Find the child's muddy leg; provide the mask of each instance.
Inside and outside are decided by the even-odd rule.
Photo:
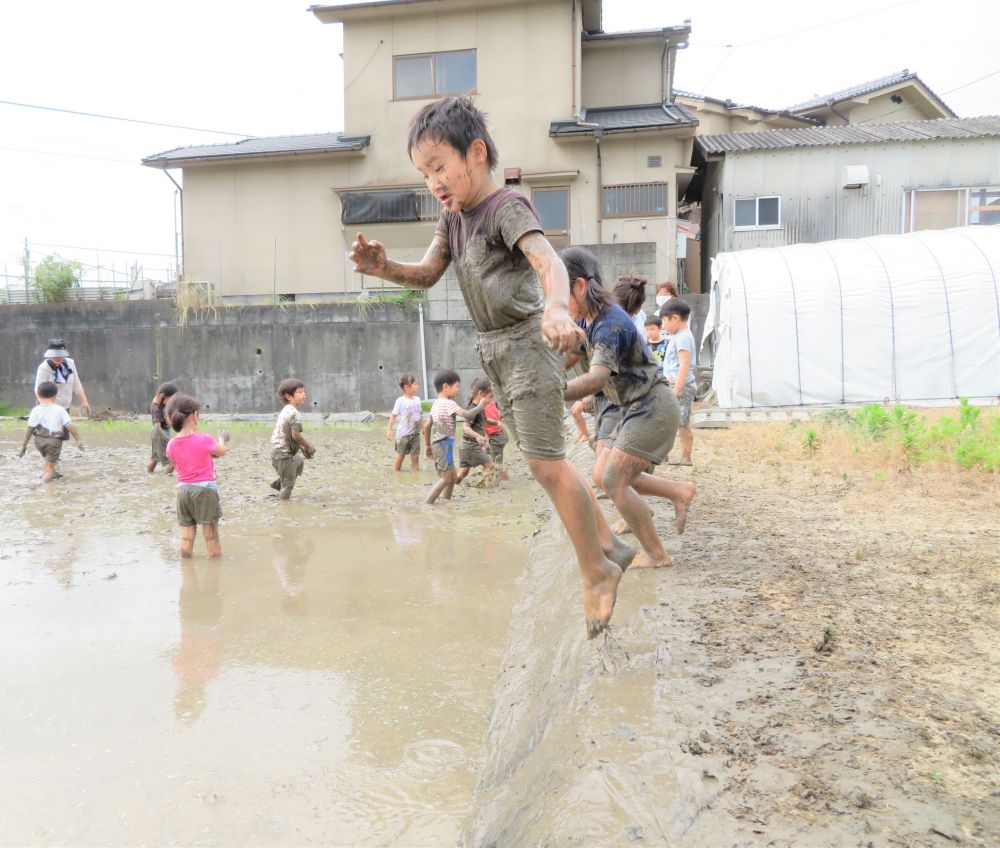
[[[301,455],[297,455],[287,460],[282,463],[282,468],[280,476],[280,487],[279,498],[282,500],[289,500],[298,477],[302,472],[304,465],[304,459]]]
[[[605,487],[623,518],[632,529],[645,552],[634,560],[633,567],[655,567],[669,565],[671,560],[656,532],[648,506],[632,485],[649,463],[647,459],[629,454],[617,448],[612,448],[610,459],[602,478]]]
[[[55,476],[55,464],[46,460],[43,464],[43,482],[51,482]]]
[[[450,470],[445,474],[446,484],[441,497],[446,500],[450,500],[452,496],[454,487],[456,483],[457,477],[455,470]]]
[[[401,471],[402,466],[404,458],[404,454],[397,453],[395,456],[394,467],[394,471],[398,472]]]
[[[649,496],[655,496],[668,499],[674,505],[676,529],[678,534],[683,534],[691,502],[696,494],[696,486],[694,482],[688,481],[675,481],[647,473],[641,473],[635,482],[634,487],[639,494]]]
[[[455,478],[456,482],[461,482],[467,476],[471,469],[467,466],[459,469]]]
[[[598,533],[598,522],[592,490],[581,473],[565,459],[551,460],[528,457],[527,461],[532,475],[547,492],[572,542],[583,582],[585,616],[589,639],[593,638],[608,626],[616,601],[618,585],[622,574],[621,568],[607,558],[602,550]]]
[[[203,525],[203,532],[205,539],[207,551],[209,558],[216,558],[220,557],[222,552],[218,528],[216,523]]]
[[[411,454],[411,471],[419,471],[419,454]]]
[[[185,559],[193,557],[193,549],[197,531],[196,524],[189,526],[182,526],[180,529],[180,556]]]
[[[636,551],[634,547],[623,540],[613,533],[601,508],[597,501],[596,493],[593,488],[588,485],[589,492],[595,516],[599,541],[603,553],[620,567],[624,573],[635,557]]]
[[[433,504],[444,491],[447,485],[447,472],[441,472],[439,475],[439,479],[432,488],[426,500],[426,504]]]

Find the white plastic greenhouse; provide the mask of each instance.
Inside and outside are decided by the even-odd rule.
[[[996,403],[1000,394],[1000,226],[977,226],[719,254],[712,266],[713,281],[701,361],[714,349],[713,385],[720,407],[792,406],[893,401],[942,406],[964,397],[977,404]]]

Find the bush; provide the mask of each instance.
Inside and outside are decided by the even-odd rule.
[[[44,302],[58,302],[66,300],[68,290],[75,287],[79,287],[82,274],[82,265],[77,262],[62,260],[56,253],[48,256],[36,267],[34,275],[34,287],[41,295]]]

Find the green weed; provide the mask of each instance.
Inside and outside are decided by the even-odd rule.
[[[804,450],[807,456],[812,457],[818,449],[819,445],[819,436],[815,428],[809,427],[806,431],[802,441]]]

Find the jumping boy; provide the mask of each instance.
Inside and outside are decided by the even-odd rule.
[[[39,384],[36,396],[39,402],[30,412],[27,423],[27,429],[19,456],[23,457],[30,439],[34,436],[35,445],[44,460],[43,469],[43,481],[48,482],[63,475],[56,472],[56,464],[60,457],[62,444],[66,439],[66,430],[72,435],[81,451],[84,447],[81,437],[66,410],[55,402],[59,390],[54,382],[45,381]]]
[[[152,421],[151,442],[151,457],[146,467],[147,473],[152,474],[158,464],[162,464],[164,472],[168,474],[173,473],[174,468],[166,453],[166,448],[170,438],[170,428],[165,417],[165,408],[169,398],[176,394],[178,390],[174,384],[168,382],[161,385],[157,390],[151,403],[151,417]]]
[[[419,387],[416,377],[408,372],[400,376],[399,385],[403,393],[395,402],[387,427],[386,440],[393,441],[393,428],[395,424],[395,455],[394,471],[400,471],[406,454],[411,457],[411,467],[413,471],[419,471],[420,445],[420,437],[422,426],[422,408],[418,393]]]
[[[302,419],[298,409],[308,398],[303,382],[293,378],[287,378],[280,383],[277,392],[279,399],[284,405],[278,417],[270,439],[272,464],[279,477],[270,484],[273,489],[278,490],[280,500],[289,500],[296,481],[303,471],[304,461],[303,456],[297,455],[300,448],[305,458],[312,458],[315,450],[302,434]]]
[[[696,390],[696,376],[695,372],[696,354],[694,337],[688,326],[691,309],[689,305],[678,297],[667,300],[660,310],[667,331],[670,335],[663,364],[663,373],[676,396],[680,406],[680,416],[678,434],[681,445],[681,458],[671,464],[688,466],[692,464],[693,432],[689,422]]]
[[[373,275],[410,288],[428,289],[438,281],[453,261],[468,310],[478,329],[477,349],[509,430],[525,456],[531,473],[548,493],[573,543],[584,587],[584,607],[588,636],[596,636],[609,624],[622,574],[636,552],[628,545],[618,546],[584,476],[566,459],[562,426],[564,377],[562,355],[582,345],[583,332],[568,314],[569,283],[565,268],[546,239],[534,208],[522,194],[499,185],[492,176],[499,157],[483,116],[469,97],[449,97],[427,104],[411,122],[407,143],[409,156],[442,207],[437,229],[423,260],[412,264],[388,259],[384,246],[359,234],[350,255],[357,272]]]
[[[425,502],[432,505],[438,497],[450,500],[457,478],[454,459],[454,442],[456,415],[470,422],[482,412],[485,405],[484,401],[465,410],[454,400],[458,395],[461,387],[460,376],[453,370],[447,369],[438,373],[434,379],[434,386],[438,393],[423,429],[427,457],[434,459],[439,478]]]

